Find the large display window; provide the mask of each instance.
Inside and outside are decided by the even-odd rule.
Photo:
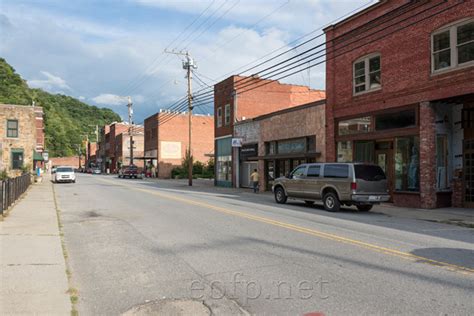
[[[420,184],[419,176],[420,172],[419,155],[419,137],[415,136],[407,137],[396,138],[395,159],[395,190],[402,191],[419,191],[419,182]]]

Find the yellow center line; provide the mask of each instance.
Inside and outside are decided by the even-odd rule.
[[[361,247],[374,251],[414,261],[428,264],[445,268],[449,270],[469,275],[474,273],[474,269],[445,262],[439,261],[390,248],[380,246],[349,238],[333,234],[323,232],[284,222],[279,221],[268,218],[250,214],[245,212],[237,211],[217,206],[203,202],[195,201],[169,194],[164,194],[154,190],[140,188],[122,183],[118,183],[109,180],[99,179],[101,181],[112,183],[116,185],[130,188],[136,191],[139,191],[151,194],[164,198],[185,203],[191,205],[199,206],[230,215],[243,218],[284,228],[306,234],[330,240]]]

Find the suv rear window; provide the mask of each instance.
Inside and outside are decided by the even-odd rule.
[[[324,166],[324,177],[327,178],[347,178],[349,175],[349,167],[348,165],[340,164],[329,164]]]
[[[386,176],[384,172],[381,167],[374,165],[354,165],[354,167],[356,179],[359,179],[367,181],[378,181],[386,179]]]
[[[71,168],[57,168],[57,170],[55,171],[60,172],[73,172],[73,169]]]

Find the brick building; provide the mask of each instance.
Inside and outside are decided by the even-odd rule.
[[[159,112],[145,119],[145,153],[144,158],[152,163],[157,169],[158,177],[163,178],[170,178],[173,167],[180,166],[185,155],[188,147],[189,121],[187,113],[179,113],[169,120],[172,114],[165,112]],[[194,158],[194,162],[199,161],[206,164],[213,155],[214,137],[213,116],[197,115],[192,115],[192,154]],[[160,120],[164,123],[160,125]]]
[[[422,1],[394,0],[379,2],[352,16],[325,29],[327,40],[326,79],[327,103],[327,146],[326,153],[328,161],[362,161],[376,163],[384,169],[388,177],[393,203],[403,206],[431,208],[449,205],[474,207],[474,171],[473,166],[474,148],[474,7],[472,1]]]
[[[232,76],[214,85],[215,151],[216,173],[216,185],[223,186],[229,186],[236,185],[236,173],[233,171],[237,168],[236,150],[232,149],[231,141],[234,135],[234,123],[238,121],[256,117],[265,114],[307,103],[323,99],[325,98],[325,91],[313,90],[308,87],[286,84],[282,84],[277,81],[260,79],[256,77]]]
[[[42,107],[20,105],[0,104],[0,170],[6,170],[10,176],[18,176],[24,169],[33,170],[36,165],[40,166],[43,160],[42,155],[44,148],[43,111]]]
[[[101,170],[102,172],[106,172],[109,167],[107,161],[107,155],[109,154],[110,150],[109,137],[110,139],[110,125],[106,125],[102,127],[99,127],[99,132],[98,141],[96,152],[96,161],[97,165]]]
[[[111,173],[115,173],[118,172],[119,165],[118,164],[118,159],[116,151],[117,144],[116,141],[116,137],[120,134],[128,131],[130,126],[128,123],[120,122],[115,122],[110,125],[110,129],[108,135],[108,144],[109,144],[106,148],[106,162]]]
[[[325,100],[314,102],[281,110],[253,118],[234,123],[234,137],[242,139],[242,147],[238,148],[236,155],[239,161],[236,172],[240,176],[236,177],[236,186],[250,187],[250,173],[256,168],[260,176],[260,190],[270,190],[274,179],[286,175],[297,166],[302,163],[319,162],[325,162],[326,139],[325,134]]]
[[[116,136],[115,141],[115,153],[117,161],[118,167],[125,166],[130,164],[130,135],[128,132],[124,132]],[[133,137],[133,155],[134,159],[133,164],[143,169],[145,165],[144,154],[144,128],[140,126],[135,126],[132,131]]]

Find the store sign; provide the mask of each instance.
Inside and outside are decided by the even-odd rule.
[[[48,152],[44,152],[43,151],[42,156],[44,160],[44,161],[48,161],[49,159],[49,153]]]
[[[181,159],[182,155],[181,142],[175,142],[161,141],[160,145],[161,157],[163,159]]]
[[[232,138],[232,147],[242,147],[242,139],[240,138]]]
[[[255,144],[251,145],[245,145],[241,147],[240,153],[241,157],[253,157],[258,155],[258,144]]]

